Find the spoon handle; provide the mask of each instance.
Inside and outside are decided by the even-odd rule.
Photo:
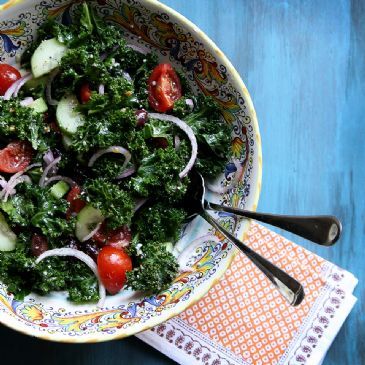
[[[286,230],[320,245],[327,246],[333,245],[339,239],[342,229],[341,223],[335,216],[300,216],[278,215],[254,212],[224,206],[209,202],[205,202],[205,209],[209,209],[227,212],[266,223]]]
[[[279,291],[292,306],[296,306],[300,304],[304,298],[304,290],[301,284],[289,275],[279,268],[258,254],[239,240],[218,223],[214,218],[205,211],[200,214],[207,222],[220,232],[247,256],[265,275],[276,287]]]

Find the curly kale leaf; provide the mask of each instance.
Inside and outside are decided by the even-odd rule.
[[[192,113],[192,107],[186,102],[188,98],[194,102],[195,98],[183,96],[174,103],[173,110],[174,115],[183,120],[185,120],[185,117],[191,113]]]
[[[123,77],[105,77],[104,80],[105,93],[102,95],[95,92],[92,93],[91,98],[89,102],[79,106],[79,110],[83,111],[83,112],[88,114],[103,113],[109,109],[120,109],[123,107],[130,106],[133,93],[133,87],[132,83],[127,80]]]
[[[182,224],[186,216],[186,214],[184,210],[177,208],[170,207],[163,203],[158,203],[154,205],[144,208],[133,221],[132,231],[140,237],[141,241],[146,241],[150,240],[154,241],[165,242],[170,241],[175,242],[178,238]]]
[[[64,235],[71,235],[74,231],[74,220],[66,220],[66,214],[69,204],[66,200],[56,198],[51,194],[49,189],[43,189],[37,185],[24,183],[17,186],[17,194],[8,201],[0,205],[1,209],[7,214],[10,225],[13,226],[18,225],[24,227],[30,226],[40,229],[43,234],[51,239],[55,239]]]
[[[55,90],[55,97],[60,98],[65,94],[74,92],[85,80],[96,88],[99,83],[103,82],[104,79],[108,77],[108,71],[102,60],[101,60],[99,55],[101,51],[99,43],[88,43],[87,44],[83,44],[76,48],[69,49],[67,53],[63,57],[59,68],[61,73],[59,75],[54,81],[53,89]]]
[[[20,194],[16,194],[5,202],[5,201],[0,202],[0,207],[7,215],[11,225],[18,225],[22,227],[27,227],[31,219],[34,215],[36,211],[36,208],[33,202],[26,197]]]
[[[131,271],[127,272],[127,286],[134,290],[142,290],[150,292],[157,293],[169,286],[178,273],[179,266],[174,256],[166,250],[166,243],[165,243],[151,241],[142,245],[141,249],[142,253],[142,256],[137,256],[137,260],[138,266]]]
[[[171,139],[172,141],[172,136],[174,128],[174,126],[172,123],[155,119],[150,119],[145,125],[143,129],[144,136],[146,139],[151,138],[160,138]]]
[[[54,135],[44,123],[43,114],[34,112],[32,108],[27,107],[23,107],[20,105],[18,100],[13,100],[7,101],[0,98],[0,135],[18,138],[21,140],[28,140],[32,145],[33,149],[43,152],[49,149],[54,143]]]
[[[201,173],[206,177],[214,177],[219,173],[223,171],[226,163],[230,156],[231,150],[231,130],[229,126],[222,121],[219,107],[215,101],[209,97],[201,97],[194,99],[194,110],[190,113],[186,105],[186,99],[182,98],[175,103],[174,108],[174,112],[186,122],[193,130],[198,142],[198,157],[196,166]]]
[[[152,197],[171,202],[175,202],[182,198],[186,192],[189,181],[189,178],[180,179],[179,174],[185,166],[188,159],[189,150],[185,143],[180,143],[182,144],[177,152],[171,145],[165,149],[157,149],[147,157],[143,158],[135,176],[131,180],[131,188],[139,195],[145,197]]]
[[[35,257],[31,254],[30,249],[31,233],[23,233],[18,236],[15,250],[10,252],[0,252],[0,280],[8,286],[8,290],[14,294],[17,300],[21,300],[32,291],[45,295],[52,291],[61,290],[67,290],[71,301],[79,303],[98,300],[97,282],[95,276],[85,264],[81,262],[67,258],[60,258],[56,257],[47,259],[35,265]]]
[[[118,186],[101,178],[98,178],[93,180],[87,181],[84,187],[87,195],[87,199],[93,207],[100,210],[104,217],[108,219],[108,224],[109,228],[114,229],[124,225],[130,225],[132,217],[134,213],[134,203],[129,193],[120,189]]]
[[[96,176],[111,180],[115,179],[119,175],[121,174],[124,169],[122,169],[124,161],[124,156],[121,157],[116,154],[111,155],[103,156],[96,161],[92,168],[93,171]]]
[[[137,266],[131,271],[127,273],[127,285],[134,290],[144,290],[156,293],[168,287],[176,276],[178,271],[178,264],[175,257],[167,250],[168,245],[177,240],[183,222],[186,216],[185,210],[166,206],[166,204],[160,202],[154,205],[142,209],[136,218],[133,223],[132,229],[134,236],[131,246],[129,248],[129,253],[135,257]]]
[[[99,35],[100,30],[104,27],[105,29],[105,23],[98,18],[92,8],[85,1],[83,4],[76,9],[76,15],[73,23],[66,25],[59,23],[54,19],[49,19],[40,26],[37,33],[37,39],[33,42],[29,46],[22,55],[21,59],[21,63],[23,67],[29,68],[30,64],[30,60],[35,50],[43,40],[54,37],[60,42],[71,48],[75,48],[81,44],[89,41]],[[103,33],[111,33],[107,30],[104,30]]]
[[[10,252],[0,252],[0,281],[7,285],[7,288],[9,292],[13,293],[16,299],[21,300],[32,291],[32,283],[35,278],[35,275],[33,270],[34,264],[34,259],[30,254],[29,250],[30,234],[20,234],[17,238],[17,242],[15,250]]]
[[[78,128],[76,133],[73,137],[73,143],[71,148],[78,152],[87,152],[91,149],[98,148],[106,148],[115,145],[119,145],[126,146],[128,141],[132,140],[135,132],[136,118],[135,113],[133,109],[126,108],[121,110],[108,110],[101,114],[86,116],[87,121],[84,125]]]
[[[36,270],[37,277],[33,284],[33,290],[43,295],[47,294],[52,291],[68,290],[69,298],[72,302],[80,303],[87,302],[95,302],[99,299],[97,281],[94,274],[90,270],[83,262],[67,258],[52,257],[45,260],[37,265]]]
[[[152,53],[143,56],[143,60],[139,67],[132,74],[134,81],[135,94],[139,102],[139,108],[149,109],[148,94],[148,79],[154,67],[156,67],[158,63],[158,59],[156,54]]]

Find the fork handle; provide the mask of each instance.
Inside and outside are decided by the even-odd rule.
[[[320,245],[327,246],[333,245],[339,239],[342,229],[341,223],[335,216],[297,216],[281,215],[262,213],[238,209],[213,203],[205,201],[205,209],[227,212],[266,223],[278,227],[302,237]]]
[[[205,210],[199,215],[203,218],[216,229],[220,232],[238,248],[255,264],[276,287],[277,289],[293,307],[300,304],[304,298],[304,290],[301,284],[292,277],[257,253],[240,241],[222,226],[209,214]]]

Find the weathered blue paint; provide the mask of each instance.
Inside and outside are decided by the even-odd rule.
[[[262,211],[299,214],[331,213],[340,216],[344,226],[344,234],[337,246],[332,248],[320,248],[291,235],[279,232],[326,258],[351,271],[361,280],[355,293],[359,301],[342,329],[324,361],[324,365],[365,365],[365,314],[364,301],[365,261],[363,251],[365,208],[365,92],[365,2],[360,0],[254,0],[162,0],[167,4],[184,14],[206,32],[228,56],[241,74],[252,96],[258,116],[262,135],[264,164],[262,192],[259,207]],[[133,338],[108,344],[67,346],[60,344],[49,344],[20,335],[0,327],[2,358],[22,363],[28,358],[39,364],[150,364],[171,364],[170,360]]]

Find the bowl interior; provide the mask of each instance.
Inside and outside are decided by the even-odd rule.
[[[175,316],[202,297],[224,273],[235,255],[235,249],[230,243],[210,238],[195,240],[213,231],[202,219],[197,218],[182,229],[181,237],[176,247],[180,264],[185,269],[169,288],[160,294],[147,297],[142,293],[127,291],[107,299],[104,308],[97,308],[93,305],[74,305],[68,302],[64,293],[57,293],[44,297],[31,294],[19,303],[0,282],[0,322],[21,332],[46,339],[65,342],[86,342],[101,341],[128,336],[149,328]],[[193,90],[211,96],[220,104],[223,119],[232,126],[232,158],[238,159],[244,168],[239,184],[229,192],[221,196],[209,193],[210,200],[237,207],[255,210],[258,202],[261,180],[261,151],[259,131],[254,109],[247,90],[236,71],[218,48],[199,29],[176,12],[154,0],[100,0],[92,2],[99,14],[109,22],[121,27],[129,43],[157,52],[161,61],[168,61],[185,74]],[[72,21],[76,1],[52,0],[48,1],[22,1],[0,14],[0,61],[14,63],[17,57],[34,38],[38,27],[48,17],[56,18],[66,24]],[[227,228],[235,232],[242,239],[250,224],[228,214],[220,214],[215,216]],[[235,165],[227,160],[227,166],[217,182],[226,185],[235,172]]]

